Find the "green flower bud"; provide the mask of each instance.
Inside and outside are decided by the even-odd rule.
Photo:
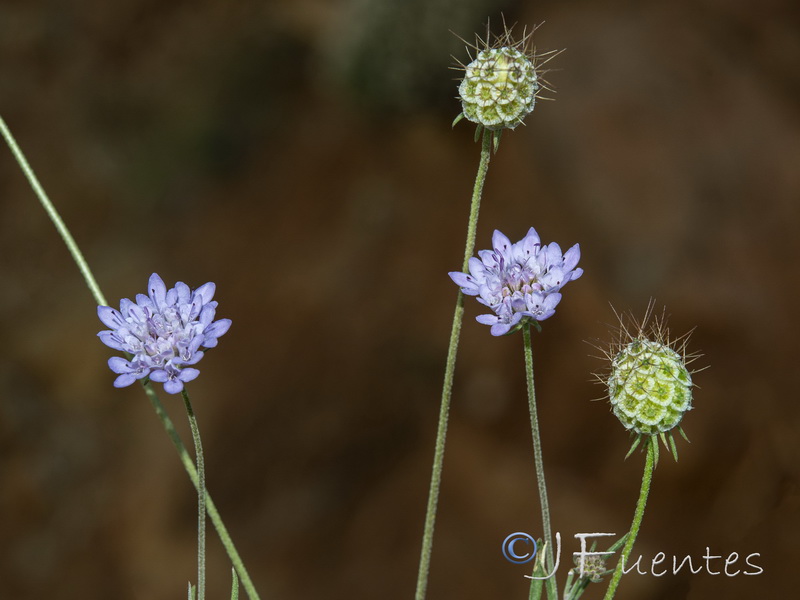
[[[638,434],[654,435],[667,432],[679,424],[685,412],[691,409],[692,391],[692,380],[683,358],[666,344],[639,337],[623,347],[613,359],[611,372],[607,382],[609,397],[613,412],[624,426]]]
[[[673,430],[688,440],[680,425],[685,413],[692,409],[692,374],[687,365],[702,355],[694,353],[686,354],[689,333],[674,339],[667,328],[665,311],[654,317],[654,303],[650,301],[642,321],[638,321],[631,313],[617,316],[620,326],[613,328],[616,334],[609,348],[598,346],[609,362],[610,370],[596,375],[598,382],[606,386],[613,413],[635,438],[628,453],[629,456],[643,439],[658,435],[677,462],[678,456]]]
[[[587,579],[592,583],[597,583],[601,582],[604,575],[608,573],[605,565],[605,561],[604,557],[596,554],[583,557],[582,571],[579,557],[573,557],[573,561],[577,567],[573,571],[578,577]]]
[[[459,88],[463,114],[469,120],[491,130],[497,130],[505,128],[514,129],[534,108],[537,93],[540,87],[534,64],[530,57],[514,47],[505,46],[480,51],[475,59],[464,68],[465,74]]]

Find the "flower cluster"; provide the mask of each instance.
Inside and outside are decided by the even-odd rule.
[[[135,301],[121,299],[119,311],[107,306],[98,306],[98,317],[110,330],[101,331],[98,335],[103,343],[112,348],[130,354],[130,361],[120,357],[111,357],[108,362],[110,369],[118,375],[114,383],[114,387],[125,387],[137,380],[147,377],[156,382],[163,383],[166,392],[173,394],[181,392],[185,384],[199,376],[199,370],[188,366],[198,363],[203,357],[203,348],[211,348],[217,345],[219,337],[229,330],[231,319],[213,320],[218,302],[212,301],[216,284],[209,282],[193,291],[184,283],[178,282],[173,289],[167,290],[163,280],[155,273],[149,278],[148,295],[138,294]]]
[[[598,583],[602,581],[603,576],[610,572],[606,568],[606,557],[601,553],[588,553],[588,555],[580,555],[580,558],[574,557],[573,559],[577,567],[570,572],[576,574],[580,579],[585,579],[592,583]]]
[[[459,88],[463,114],[468,120],[483,126],[490,130],[498,130],[504,128],[514,129],[534,108],[537,93],[539,86],[537,74],[532,59],[515,47],[503,47],[481,50],[475,59],[464,68],[465,74]]]
[[[632,341],[622,348],[613,359],[611,371],[607,382],[610,402],[615,415],[626,428],[638,434],[651,435],[667,432],[679,424],[685,412],[691,409],[692,391],[692,380],[683,358],[666,344],[641,337]]]
[[[495,314],[485,314],[477,317],[478,322],[491,326],[491,334],[497,336],[505,335],[525,319],[541,321],[553,315],[561,297],[560,289],[567,283],[580,277],[584,271],[576,266],[580,257],[579,244],[574,245],[564,255],[556,242],[542,247],[538,233],[531,227],[526,236],[519,242],[512,244],[507,236],[496,230],[492,237],[493,250],[478,251],[479,258],[472,257],[469,261],[469,273],[451,272],[450,277],[461,289],[464,294],[478,296],[477,300],[492,309]]]

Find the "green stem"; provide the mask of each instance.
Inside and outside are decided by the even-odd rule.
[[[77,244],[39,182],[36,176],[3,119],[0,116],[0,131],[40,202],[50,218],[67,247],[85,280],[88,287],[98,305],[106,306],[107,303],[86,261]]]
[[[248,596],[252,600],[258,600],[259,596],[224,524],[210,495],[206,489],[204,496],[207,512],[232,563]],[[180,438],[171,419],[164,408],[152,386],[148,383],[143,386],[152,405],[163,426],[177,451],[184,467],[195,488],[200,492],[199,476],[189,453]]]
[[[448,349],[433,462],[417,583],[415,600],[423,600],[426,595],[432,548],[433,536],[438,502],[452,388],[457,351],[464,311],[464,298],[460,289],[457,296]],[[462,270],[467,272],[469,258],[473,255],[474,250],[481,197],[491,155],[492,143],[492,132],[484,132],[478,170],[473,190]]]
[[[639,498],[637,503],[633,520],[630,531],[618,563],[603,600],[611,600],[614,596],[620,580],[623,574],[623,570],[630,554],[640,528],[648,497],[656,460],[657,446],[657,438],[654,436],[650,436]]]
[[[536,472],[543,527],[543,539],[546,547],[545,553],[548,572],[552,572],[554,565],[552,537],[549,506],[545,478],[535,393],[532,348],[530,329],[530,323],[526,322],[523,326],[524,349],[528,397]],[[551,600],[557,600],[557,582],[554,574],[546,580],[547,597]],[[531,595],[533,594],[535,581],[531,582]]]
[[[0,132],[8,145],[39,200],[67,246],[97,304],[107,306],[108,304],[80,250],[60,216],[46,194],[2,117],[0,117]],[[240,578],[242,584],[251,600],[255,600],[259,598],[246,569],[207,490],[204,495],[206,510],[216,529],[230,559]],[[186,470],[196,489],[201,490],[195,466],[151,385],[143,384],[144,389],[163,425],[173,443]]]
[[[205,600],[205,559],[206,525],[205,493],[206,489],[204,459],[201,439],[197,422],[188,394],[184,388],[182,394],[191,430],[195,448],[196,466],[198,477],[198,566],[197,593],[197,600]]]

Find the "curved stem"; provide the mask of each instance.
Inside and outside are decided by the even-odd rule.
[[[431,558],[433,535],[439,494],[444,453],[457,350],[464,310],[463,295],[460,289],[457,296],[448,349],[442,394],[429,493],[415,598],[421,600],[425,599]],[[481,197],[491,155],[492,136],[490,132],[484,132],[479,165],[473,190],[462,271],[467,271],[469,258],[473,256]]]
[[[530,323],[526,322],[523,326],[524,351],[528,397],[535,463],[543,529],[543,538],[546,546],[545,553],[547,567],[551,573],[554,568],[550,515],[545,478],[535,393],[532,348],[530,329]],[[546,580],[547,597],[551,600],[557,600],[557,586],[555,575]],[[535,581],[531,582],[531,593],[533,593]]]
[[[39,200],[67,246],[97,304],[105,306],[108,304],[80,250],[60,216],[44,191],[30,166],[3,119],[0,116],[0,132],[8,145]],[[203,494],[207,513],[215,527],[230,559],[240,578],[242,584],[251,600],[257,600],[259,597],[213,501],[207,491]],[[143,387],[160,420],[177,451],[185,469],[196,489],[201,489],[196,468],[164,408],[151,386],[145,383]]]
[[[197,422],[188,394],[184,388],[182,394],[192,434],[195,450],[196,466],[198,478],[198,561],[197,600],[205,600],[205,558],[206,524],[205,491],[206,491],[204,459],[201,439]]]
[[[657,448],[657,438],[654,436],[650,436],[639,498],[637,503],[633,520],[630,531],[618,563],[603,600],[611,600],[614,596],[620,580],[622,576],[626,561],[630,555],[641,525],[649,493],[656,460]]]

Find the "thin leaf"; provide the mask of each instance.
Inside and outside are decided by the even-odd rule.
[[[239,592],[239,583],[237,574],[235,569],[232,567],[232,581],[231,596],[231,600],[238,600]]]
[[[652,444],[654,455],[654,465],[656,466],[658,465],[659,457],[659,446],[657,440],[652,436],[651,435],[650,443]]]
[[[678,462],[678,453],[673,434],[672,436],[671,434],[669,437],[670,444],[670,448],[675,461],[676,462]]]
[[[609,552],[615,552],[623,546],[629,535],[629,532],[622,536],[611,546],[608,549]]]
[[[625,457],[625,460],[631,455],[638,446],[640,443],[642,438],[641,436],[637,436],[634,441]]]

